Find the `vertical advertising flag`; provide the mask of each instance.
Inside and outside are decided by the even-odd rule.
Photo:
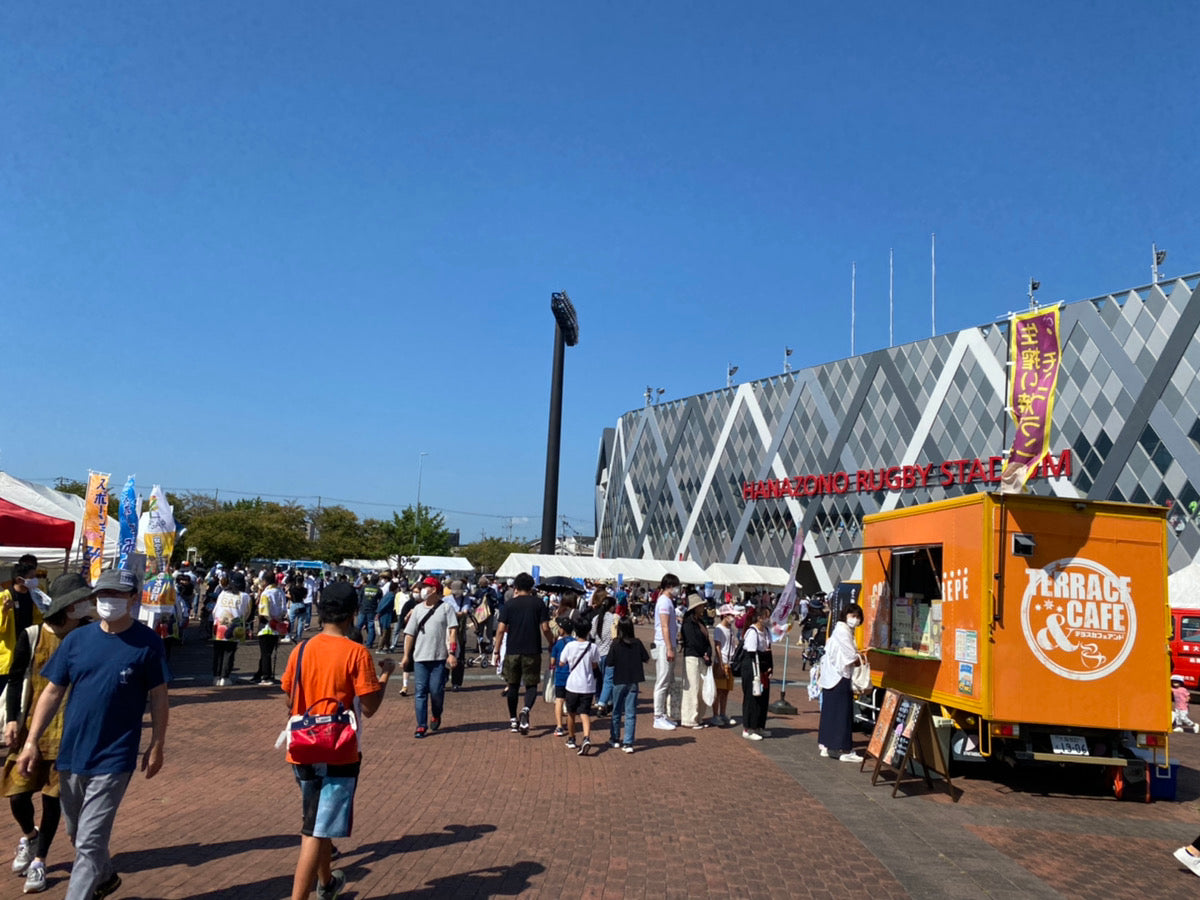
[[[102,570],[109,496],[109,474],[89,472],[83,522],[84,553],[83,573],[90,583],[94,583]]]
[[[124,569],[131,567],[130,554],[136,552],[138,519],[135,479],[131,474],[126,482],[119,499],[118,521],[119,525],[119,556],[117,568]]]
[[[1059,332],[1059,312],[1057,306],[1050,311],[1038,310],[1014,316],[1010,326],[1011,381],[1008,399],[1010,411],[1015,424],[1015,435],[1001,479],[1001,492],[1019,493],[1034,470],[1042,461],[1049,449],[1053,405],[1061,356]]]
[[[160,485],[154,485],[149,495],[145,526],[143,532],[143,545],[144,551],[153,568],[160,572],[164,570],[173,552],[176,529],[172,508],[168,502]]]
[[[788,581],[772,613],[770,620],[770,631],[772,640],[777,642],[786,636],[788,628],[788,620],[796,604],[796,578],[798,567],[804,556],[805,551],[804,544],[806,533],[803,525],[799,525],[794,542]]]

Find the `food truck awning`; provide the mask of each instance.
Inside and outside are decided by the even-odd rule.
[[[823,558],[832,556],[861,553],[867,551],[888,550],[892,552],[912,552],[923,549],[940,548],[944,545],[940,542],[936,543],[904,544],[899,545],[891,544],[873,545],[832,551],[818,555],[814,558]]]

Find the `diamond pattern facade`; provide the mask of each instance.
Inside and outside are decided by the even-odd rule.
[[[699,563],[744,562],[787,567],[796,525],[807,528],[808,586],[827,590],[856,573],[858,555],[823,555],[860,546],[863,515],[993,487],[981,479],[942,479],[941,464],[999,456],[1013,432],[1003,413],[1008,326],[986,325],[722,390],[631,411],[603,434],[596,478],[597,552],[605,556],[689,558]],[[1173,571],[1197,559],[1200,545],[1200,274],[1063,306],[1059,320],[1063,350],[1051,441],[1053,456],[1070,458],[1070,474],[1029,481],[1033,493],[1170,505],[1170,566]],[[850,487],[744,499],[743,485],[847,472]],[[857,482],[860,473],[936,464],[928,478],[894,490],[876,481]]]

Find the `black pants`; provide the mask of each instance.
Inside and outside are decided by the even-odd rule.
[[[850,679],[844,677],[832,688],[823,690],[818,735],[819,743],[827,748],[831,756],[853,750],[852,733],[853,701],[853,692]]]
[[[764,685],[760,696],[754,696],[754,685],[756,680],[752,663],[748,662],[743,666],[742,682],[743,692],[743,705],[744,729],[751,730],[765,728],[767,716],[768,696],[768,689]]]
[[[257,675],[257,679],[274,679],[274,653],[279,641],[278,635],[274,634],[258,635],[260,657]]]
[[[238,642],[230,640],[213,640],[213,678],[230,678],[232,671]]]

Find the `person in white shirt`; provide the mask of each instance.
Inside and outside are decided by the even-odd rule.
[[[823,689],[818,738],[820,755],[824,757],[833,756],[844,762],[858,762],[863,758],[854,751],[852,741],[853,695],[851,680],[855,668],[866,663],[855,642],[855,629],[863,623],[863,609],[852,602],[844,608],[826,644],[826,653],[820,664],[819,686]]]
[[[568,718],[568,739],[565,746],[576,750],[579,756],[586,755],[591,746],[590,735],[590,711],[596,688],[596,670],[600,663],[600,657],[597,648],[587,637],[587,624],[568,620],[563,623],[564,631],[576,637],[560,651],[559,666],[566,666],[568,673],[565,689],[565,706]],[[576,721],[578,717],[582,723],[582,743],[577,746],[575,739]]]
[[[653,650],[656,672],[654,694],[654,716],[653,727],[662,730],[672,730],[677,727],[678,719],[671,719],[669,707],[675,680],[675,651],[678,634],[678,622],[674,601],[682,593],[678,576],[668,573],[661,580],[653,615],[655,637]]]
[[[737,634],[734,626],[735,610],[730,604],[726,603],[717,609],[718,622],[713,632],[713,637],[716,656],[714,663],[714,678],[716,689],[713,723],[720,727],[726,727],[738,724],[736,720],[726,716],[727,701],[734,684],[734,675],[732,671],[732,663],[737,641]]]

